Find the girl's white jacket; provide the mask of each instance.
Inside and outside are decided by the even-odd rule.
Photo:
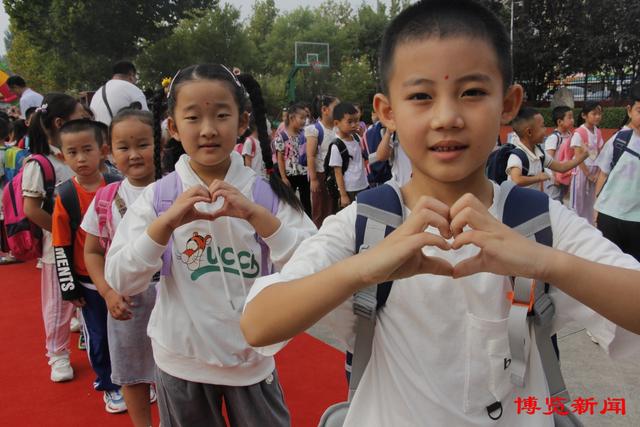
[[[240,330],[239,322],[245,299],[256,277],[270,273],[261,271],[261,249],[255,238],[255,231],[248,222],[237,218],[221,217],[212,222],[200,220],[178,227],[173,234],[171,274],[162,277],[158,286],[157,300],[149,322],[147,331],[152,341],[154,357],[158,367],[169,374],[189,381],[236,386],[243,386],[258,383],[269,376],[275,367],[273,358],[260,355],[247,344]],[[149,225],[157,218],[153,207],[154,185],[150,185],[128,210],[117,231],[108,253],[105,268],[106,280],[115,291],[123,295],[132,295],[142,292],[148,287],[153,275],[162,268],[161,256],[166,248],[150,238],[146,231]],[[274,234],[264,239],[270,250],[270,258],[276,270],[280,270],[303,240],[317,231],[310,218],[280,201],[277,216],[282,225]],[[225,179],[241,191],[249,200],[253,200],[253,186],[257,177],[254,171],[244,166],[239,155],[233,151],[231,165]],[[204,184],[190,167],[188,156],[182,155],[175,167],[183,183],[183,191],[193,186]]]

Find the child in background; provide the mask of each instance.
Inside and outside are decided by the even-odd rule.
[[[571,186],[571,206],[578,215],[586,219],[590,224],[594,224],[594,205],[596,197],[596,184],[599,174],[599,169],[596,160],[604,145],[604,141],[600,130],[598,126],[602,117],[602,107],[596,102],[586,102],[581,112],[579,121],[583,124],[575,130],[570,145],[575,151],[575,157],[586,151],[588,155],[587,159],[580,165],[572,179]]]
[[[602,231],[603,235],[617,245],[622,251],[631,255],[640,261],[640,83],[631,88],[631,99],[626,108],[629,122],[606,143],[597,161],[600,173],[596,187],[597,200],[594,207],[597,214],[597,227]],[[622,144],[625,148],[616,148],[616,144]],[[627,132],[626,137],[622,138],[623,131]]]
[[[262,157],[262,152],[258,138],[257,132],[258,132],[255,122],[255,118],[251,117],[249,127],[245,134],[244,140],[242,143],[241,154],[244,160],[244,165],[254,170],[260,177],[265,178],[266,174]]]
[[[570,143],[574,121],[573,110],[567,106],[557,106],[552,111],[552,118],[553,122],[556,127],[552,133],[545,139],[544,149],[546,153],[550,158],[559,160],[559,152],[564,142]],[[556,175],[546,182],[545,192],[553,199],[561,202],[568,193],[569,187],[558,180]]]
[[[512,426],[527,427],[552,426],[554,421],[547,411],[519,414],[515,398],[532,396],[541,406],[550,395],[536,343],[527,348],[525,383],[515,386],[511,377],[515,373],[509,341],[511,275],[553,284],[548,293],[555,307],[552,332],[571,320],[592,326],[602,345],[611,355],[637,355],[640,348],[640,321],[637,302],[640,298],[640,264],[602,236],[600,232],[556,201],[546,199],[543,193],[527,189],[511,189],[536,208],[546,205],[553,233],[553,247],[540,245],[498,221],[500,204],[510,183],[501,187],[485,178],[485,164],[497,140],[499,129],[517,115],[524,94],[521,86],[513,85],[509,37],[501,21],[483,5],[471,0],[426,0],[412,4],[392,20],[385,30],[379,60],[382,91],[374,99],[374,107],[387,128],[396,130],[413,167],[413,175],[404,187],[388,182],[402,205],[400,225],[383,240],[354,256],[358,202],[327,219],[318,233],[303,243],[279,274],[259,279],[250,294],[240,325],[249,343],[254,346],[280,345],[259,348],[263,354],[272,354],[290,338],[322,319],[331,325],[343,345],[353,349],[356,321],[352,296],[362,288],[394,280],[384,309],[377,311],[371,357],[349,407],[344,426]]]
[[[358,127],[358,113],[354,105],[346,102],[342,102],[334,107],[333,114],[334,125],[336,129],[336,140],[329,145],[329,159],[324,163],[329,167],[333,168],[333,172],[340,196],[335,201],[337,211],[347,206],[354,201],[357,194],[368,187],[368,183],[363,155],[359,139],[356,132]]]
[[[157,368],[157,392],[162,425],[224,425],[221,406],[223,399],[231,425],[241,426],[288,426],[290,422],[272,357],[262,357],[247,345],[240,331],[239,320],[245,299],[256,277],[282,267],[302,240],[314,233],[315,226],[304,214],[298,198],[273,174],[269,185],[244,165],[240,156],[232,152],[238,136],[245,131],[250,118],[244,108],[247,95],[241,82],[248,79],[243,75],[236,77],[224,65],[193,65],[178,72],[169,91],[169,128],[172,136],[181,142],[186,152],[176,164],[175,172],[145,189],[119,225],[107,256],[105,271],[106,282],[120,295],[129,296],[145,291],[155,273],[162,268],[157,300],[147,327]],[[262,147],[270,158],[261,93],[255,80],[250,94]],[[156,197],[166,197],[168,182],[178,186],[163,208],[154,201]],[[269,209],[259,202],[264,195],[271,199]]]
[[[324,95],[319,95],[314,101],[314,116],[316,120],[315,124],[305,127],[304,133],[307,143],[306,147],[307,153],[307,167],[310,184],[312,217],[314,224],[319,228],[326,217],[334,213],[333,206],[333,199],[329,193],[325,183],[326,173],[324,166],[325,158],[328,152],[329,145],[336,137],[333,121],[333,110],[339,101],[336,97]],[[321,135],[319,126],[321,127],[322,133]]]
[[[134,109],[123,109],[111,120],[109,145],[115,164],[126,178],[121,182],[109,184],[118,188],[109,206],[95,206],[100,201],[108,202],[100,193],[105,193],[109,186],[99,190],[84,216],[81,227],[87,233],[84,250],[85,263],[90,276],[100,295],[105,301],[110,315],[107,320],[107,328],[112,382],[120,386],[129,415],[134,426],[146,427],[151,425],[150,400],[155,401],[155,394],[150,386],[154,381],[155,366],[150,340],[146,332],[149,319],[155,301],[157,276],[153,278],[147,290],[139,294],[128,297],[124,297],[115,292],[104,279],[105,254],[118,226],[127,210],[149,184],[155,181],[160,164],[154,165],[154,152],[161,148],[158,140],[154,145],[154,119],[152,113]],[[101,226],[100,214],[108,217],[106,209],[111,210],[111,222]]]
[[[306,214],[311,217],[311,207],[309,183],[307,176],[307,167],[300,164],[299,159],[302,133],[307,119],[307,114],[303,104],[298,103],[293,105],[289,108],[286,123],[286,128],[275,137],[274,144],[277,155],[277,161],[279,172],[283,182],[290,187],[295,192],[297,190]]]
[[[55,269],[55,260],[51,236],[53,204],[53,194],[48,194],[44,184],[44,177],[41,169],[35,161],[27,162],[23,170],[22,191],[24,212],[28,219],[43,230],[43,238],[41,280],[41,299],[47,354],[51,368],[51,380],[55,382],[66,381],[73,379],[73,371],[69,359],[70,322],[74,311],[74,305],[62,299]],[[28,133],[31,153],[45,155],[54,167],[56,186],[74,176],[73,172],[65,163],[59,148],[59,129],[66,121],[82,118],[85,114],[81,104],[70,96],[58,93],[51,93],[44,96],[43,105],[32,115]]]
[[[11,124],[8,115],[2,112],[0,115],[0,195],[8,181],[5,176],[5,170],[4,166],[5,162],[5,152],[11,145],[9,141]],[[10,255],[4,224],[4,218],[2,208],[2,201],[0,197],[0,265],[12,263],[16,261],[15,258]]]
[[[86,233],[80,226],[82,219],[93,199],[97,190],[109,182],[99,171],[104,153],[102,129],[91,119],[81,119],[67,122],[60,129],[60,146],[65,162],[76,173],[74,177],[62,183],[58,189],[52,217],[52,231],[58,281],[63,299],[71,302],[82,309],[83,325],[88,354],[91,366],[97,377],[94,383],[94,389],[104,392],[105,410],[110,413],[117,413],[125,411],[126,407],[118,386],[111,381],[111,369],[107,333],[107,318],[108,314],[105,303],[92,282],[86,267],[84,257],[84,248]]]

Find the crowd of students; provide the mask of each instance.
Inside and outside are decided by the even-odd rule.
[[[162,96],[155,97],[152,114],[139,104],[109,113],[109,126],[93,119],[94,112],[69,95],[49,92],[24,123],[0,116],[3,161],[20,140],[28,155],[18,175],[25,217],[41,231],[41,300],[51,381],[71,381],[70,322],[79,306],[88,355],[108,413],[128,411],[134,426],[151,426],[150,406],[157,398],[162,426],[226,425],[251,426],[288,426],[291,422],[273,356],[292,337],[318,322],[327,322],[350,353],[357,345],[359,296],[373,289],[375,323],[371,357],[351,400],[344,426],[431,425],[554,425],[552,416],[517,414],[514,401],[517,396],[538,396],[543,402],[553,391],[537,344],[520,347],[512,340],[513,312],[522,313],[521,320],[540,315],[534,299],[547,299],[556,311],[539,340],[544,341],[570,320],[583,324],[610,355],[637,355],[640,348],[640,285],[640,87],[634,87],[628,108],[629,124],[605,143],[598,128],[602,107],[586,103],[575,131],[571,108],[558,106],[552,113],[557,128],[546,140],[543,116],[522,104],[523,88],[513,83],[508,35],[497,17],[473,0],[422,0],[399,14],[385,31],[380,52],[380,92],[373,101],[377,121],[366,127],[358,106],[333,96],[318,96],[312,106],[297,103],[286,108],[283,124],[271,133],[258,81],[219,64],[193,65],[179,70]],[[499,165],[505,184],[487,180],[487,160],[494,161],[500,127],[511,123],[517,136]],[[524,210],[541,214],[530,221],[513,222],[508,216]],[[531,325],[521,342],[536,342]],[[543,224],[528,236],[515,231]],[[379,284],[387,284],[384,301],[381,297]],[[570,208],[562,204],[568,193]]]

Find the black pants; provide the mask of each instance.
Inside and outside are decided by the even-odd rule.
[[[311,211],[310,189],[310,185],[306,175],[293,175],[289,176],[286,176],[291,185],[291,187],[294,192],[298,190],[300,199],[305,212],[310,218],[312,214]]]
[[[598,213],[597,224],[598,229],[603,233],[604,237],[614,243],[625,253],[632,255],[636,260],[640,261],[640,222],[635,222],[627,221],[606,215],[602,213]]]

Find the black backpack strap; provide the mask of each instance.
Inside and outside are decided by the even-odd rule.
[[[109,173],[105,173],[104,172],[103,177],[105,181],[105,185],[107,185],[116,182],[122,181],[124,179],[121,176]]]
[[[102,86],[102,88],[101,92],[103,101],[107,109],[111,119],[112,117],[113,119],[113,113],[110,106],[108,102],[106,91],[106,87],[108,82],[104,82],[106,83]]]
[[[521,148],[515,147],[516,148],[512,149],[511,154],[518,156],[518,157],[521,161],[522,165],[523,176],[528,176],[529,170],[529,160],[527,154]]]
[[[69,216],[72,235],[72,243],[76,232],[80,225],[82,220],[81,210],[77,191],[73,182],[73,178],[64,182],[57,188],[57,192],[60,197],[62,203]]]
[[[345,143],[339,138],[337,138],[335,142],[336,145],[338,149],[342,159],[342,170],[343,174],[345,173],[348,167],[351,156],[349,154],[348,149]]]
[[[625,151],[639,158],[640,158],[640,154],[628,148],[629,143],[633,134],[632,128],[627,130],[622,130],[617,133],[615,138],[613,142],[613,155],[611,163],[611,172],[617,164],[622,155]]]
[[[62,247],[54,247],[54,253],[56,260],[57,273],[61,290],[62,296],[64,300],[74,300],[80,298],[82,295],[73,265],[73,259],[75,236],[82,219],[78,195],[72,178],[62,183],[56,190],[59,197],[69,217],[71,234],[70,237],[70,245]]]

